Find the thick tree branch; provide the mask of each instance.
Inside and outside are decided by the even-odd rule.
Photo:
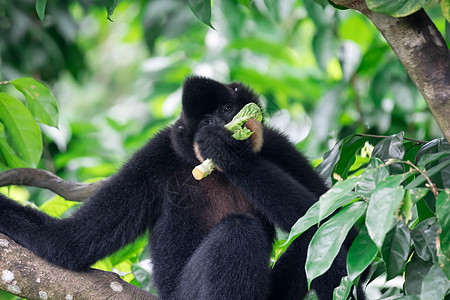
[[[107,178],[101,180],[93,183],[76,183],[68,182],[55,175],[52,173],[45,170],[28,168],[19,168],[1,172],[0,173],[0,186],[15,185],[22,185],[38,187],[48,189],[68,200],[75,201],[83,201],[87,199],[92,192],[93,192],[105,182]]]
[[[73,272],[53,265],[38,257],[28,250],[22,247],[6,236],[0,233],[0,270],[1,272],[0,289],[24,298],[32,300],[51,299],[103,299],[138,300],[140,299],[157,300],[158,298],[146,292],[141,289],[122,280],[117,274],[93,269],[85,272]]]
[[[369,10],[364,0],[334,0],[335,3],[359,11],[369,18],[382,34],[393,49],[409,75],[423,96],[446,139],[450,142],[450,52],[442,36],[423,9],[409,16],[401,18],[397,18],[374,12]]]

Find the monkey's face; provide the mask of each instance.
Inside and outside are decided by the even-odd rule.
[[[240,83],[233,82],[229,84],[225,84],[206,78],[193,76],[186,79],[183,86],[182,105],[182,111],[179,119],[174,125],[172,132],[172,139],[176,151],[182,156],[193,162],[192,157],[196,162],[200,156],[194,152],[194,146],[195,136],[199,134],[202,128],[209,126],[223,126],[231,121],[236,114],[247,104],[251,102],[255,103],[259,105],[258,96],[247,87]],[[255,120],[250,120],[244,125],[254,132],[249,139],[253,151],[257,152],[261,149],[263,142],[263,125]]]

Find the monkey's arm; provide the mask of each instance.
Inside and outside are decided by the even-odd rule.
[[[197,142],[202,155],[209,157],[221,168],[230,181],[242,191],[248,198],[252,205],[271,221],[282,229],[288,231],[298,219],[306,213],[307,209],[318,200],[317,196],[292,175],[292,169],[283,169],[283,165],[270,160],[271,155],[286,156],[286,160],[308,171],[313,172],[310,166],[302,160],[297,161],[303,157],[283,148],[281,152],[271,154],[267,151],[262,150],[265,156],[252,152],[249,141],[237,141],[233,139],[222,129],[215,126],[211,126],[201,130],[197,138]]]
[[[156,141],[152,141],[135,155],[117,174],[113,176],[88,199],[72,216],[62,220],[51,217],[35,209],[24,207],[16,202],[0,194],[0,232],[4,233],[39,256],[59,266],[74,270],[81,270],[86,269],[98,260],[114,252],[144,233],[148,227],[152,225],[158,216],[160,207],[160,197],[157,187],[158,179],[154,177],[162,169],[159,165],[164,158],[159,150],[161,145],[161,138]]]
[[[239,170],[223,170],[230,181],[244,192],[254,207],[262,213],[272,222],[285,231],[289,232],[291,228],[299,218],[303,216],[306,212],[319,198],[315,195],[285,171],[275,164],[267,160],[260,157],[256,157],[252,164],[251,168]]]
[[[328,189],[324,182],[320,177],[313,169],[307,160],[284,135],[271,128],[264,127],[264,143],[260,153],[259,154],[266,159],[276,164],[290,175],[297,181],[318,197],[325,193]]]

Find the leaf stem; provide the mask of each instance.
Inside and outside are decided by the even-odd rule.
[[[429,177],[425,172],[421,170],[416,166],[408,160],[409,161],[403,162],[409,165],[417,171],[424,176],[428,183],[432,192],[436,198],[438,197],[439,193],[435,184],[431,182],[430,178]]]
[[[11,83],[8,81],[0,81],[0,85],[3,85]]]
[[[389,136],[386,136],[380,135],[364,134],[356,134],[354,135],[364,137],[381,138],[385,138]],[[423,144],[428,143],[428,141],[416,140],[417,139],[405,138],[403,139],[406,140],[414,142],[419,144]]]

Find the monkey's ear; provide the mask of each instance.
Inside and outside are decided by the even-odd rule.
[[[183,86],[182,107],[184,115],[188,120],[195,120],[200,121],[205,114],[211,113],[220,105],[227,102],[231,95],[229,89],[224,84],[208,78],[197,76],[191,76],[185,79]]]
[[[263,125],[259,122],[254,119],[251,119],[245,122],[245,126],[252,131],[253,131],[253,133],[250,137],[251,146],[253,152],[257,153],[261,151],[264,141]]]

